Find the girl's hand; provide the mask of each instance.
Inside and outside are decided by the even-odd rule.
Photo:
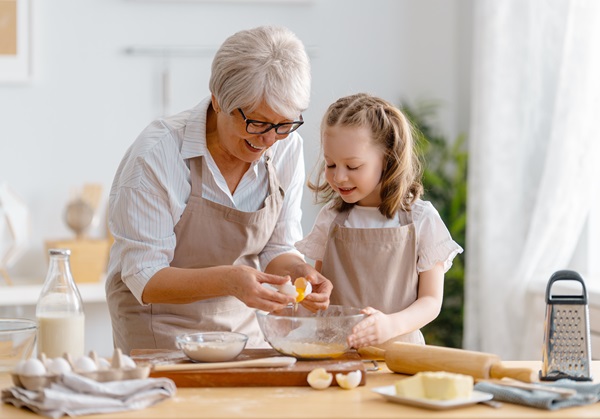
[[[371,307],[367,307],[360,311],[368,316],[352,328],[352,332],[348,338],[348,343],[350,347],[358,348],[368,346],[381,344],[394,336],[390,322],[390,318],[382,312]]]

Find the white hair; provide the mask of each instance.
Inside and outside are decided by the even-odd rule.
[[[239,108],[252,112],[263,102],[278,114],[290,119],[296,119],[309,105],[311,81],[309,60],[303,44],[296,35],[287,28],[271,26],[262,26],[253,29],[240,31],[226,39],[215,55],[212,65],[209,88],[223,111],[230,113]]]

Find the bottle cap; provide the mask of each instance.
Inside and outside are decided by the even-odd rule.
[[[59,255],[65,256],[69,256],[71,253],[70,249],[49,249],[48,251],[50,256]]]

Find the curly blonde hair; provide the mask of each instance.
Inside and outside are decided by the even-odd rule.
[[[378,208],[383,215],[392,220],[399,210],[410,211],[412,205],[423,193],[423,187],[421,182],[422,170],[420,159],[416,149],[412,126],[407,118],[400,110],[390,103],[380,98],[364,93],[360,93],[340,98],[328,107],[321,124],[321,137],[326,128],[335,126],[354,127],[365,127],[370,130],[374,144],[380,146],[384,152],[384,158],[383,171],[381,179],[381,203]],[[317,170],[317,178],[315,182],[309,181],[307,186],[315,193],[316,203],[324,203],[334,200],[333,208],[339,211],[349,210],[354,204],[345,202],[331,187],[325,179],[325,162],[322,158]]]

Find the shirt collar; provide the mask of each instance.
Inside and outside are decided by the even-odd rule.
[[[181,154],[184,159],[189,159],[200,156],[205,156],[209,154],[206,137],[207,111],[211,103],[211,97],[207,96],[200,103],[190,110],[186,124],[182,146],[181,150]],[[251,168],[256,176],[257,174],[257,164],[264,160],[264,153],[260,159],[251,163]]]
[[[185,159],[189,159],[200,156],[206,155],[208,152],[206,140],[206,123],[208,106],[211,104],[211,97],[209,96],[205,98],[197,105],[189,111],[185,127],[183,142],[181,150],[182,157]]]

